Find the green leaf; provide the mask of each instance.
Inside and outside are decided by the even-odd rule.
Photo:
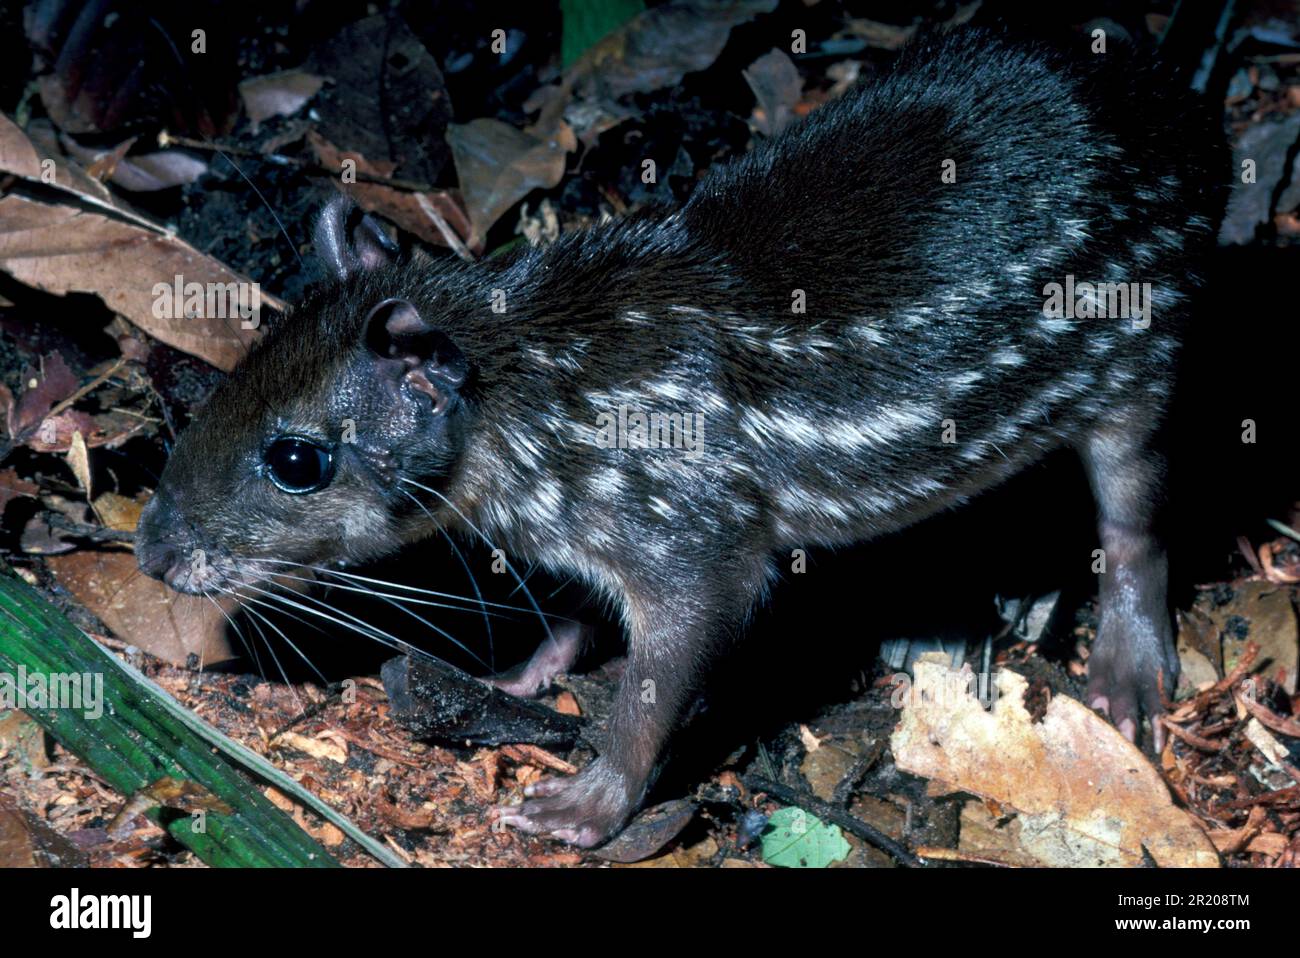
[[[786,807],[779,810],[771,816],[768,828],[761,837],[763,861],[779,867],[804,868],[823,868],[846,858],[851,849],[838,826],[826,824],[801,808]]]
[[[31,684],[18,678],[37,676],[52,689],[56,680],[68,687],[95,690],[94,703],[82,695],[72,708],[65,702],[29,702],[23,710],[127,799],[150,794],[150,787],[166,779],[192,786],[191,793],[209,797],[201,831],[190,814],[155,806],[144,813],[207,863],[218,866],[327,867],[338,863],[287,815],[275,806],[213,747],[214,729],[199,735],[200,720],[77,629],[39,594],[0,563],[0,670],[10,691]]]
[[[589,48],[644,10],[643,0],[561,0],[562,22],[562,68],[568,70]]]

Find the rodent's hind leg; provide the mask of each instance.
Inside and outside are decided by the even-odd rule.
[[[664,571],[650,593],[645,587],[628,596],[627,617],[631,629],[628,662],[619,686],[602,754],[573,777],[545,779],[526,789],[523,804],[497,808],[498,820],[527,832],[546,835],[584,847],[597,846],[618,832],[640,805],[656,773],[666,742],[697,692],[705,669],[720,638],[739,626],[762,584],[765,566],[763,562],[723,564],[727,581],[720,581],[715,568],[711,577]],[[756,574],[752,578],[733,577],[738,566]]]
[[[551,633],[542,643],[527,662],[500,674],[483,679],[489,684],[509,694],[522,698],[535,698],[548,689],[556,676],[569,670],[587,644],[591,631],[590,627],[576,622],[565,622],[552,628]]]
[[[1157,718],[1163,713],[1159,682],[1168,698],[1173,695],[1179,667],[1167,598],[1167,555],[1155,532],[1163,463],[1149,442],[1149,410],[1115,418],[1109,425],[1096,427],[1079,446],[1097,503],[1100,535],[1106,564],[1100,578],[1098,633],[1089,658],[1087,704],[1103,711],[1126,737],[1135,742],[1143,714],[1150,719],[1157,751],[1163,746],[1164,731]]]

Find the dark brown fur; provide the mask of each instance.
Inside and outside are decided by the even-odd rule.
[[[671,732],[701,684],[716,647],[736,636],[774,575],[773,557],[798,547],[863,541],[962,502],[1064,444],[1079,449],[1094,485],[1107,560],[1090,693],[1130,735],[1177,670],[1165,597],[1165,555],[1153,531],[1162,465],[1150,443],[1172,384],[1174,361],[1196,282],[1195,255],[1213,233],[1218,181],[1208,128],[1190,125],[1135,64],[1094,71],[975,32],[914,48],[891,75],[817,111],[807,122],[705,177],[682,210],[646,212],[501,261],[442,269],[392,262],[366,223],[349,232],[345,208],[327,211],[319,243],[340,277],[277,329],[217,393],[181,441],[140,527],[141,566],[190,591],[239,583],[249,558],[363,561],[444,526],[479,533],[512,557],[582,577],[615,604],[630,633],[630,659],[603,753],[577,777],[543,782],[525,804],[501,813],[506,822],[590,846],[613,834],[642,801]],[[1045,286],[1066,278],[1152,284],[1150,328],[1117,318],[1051,319],[1044,314]],[[699,415],[703,451],[608,447],[599,442],[601,417],[622,408]],[[335,457],[334,480],[311,495],[288,495],[266,479],[267,443],[289,434],[312,438]],[[197,548],[210,559],[200,576],[183,559]],[[940,179],[944,159],[956,161],[956,183]],[[796,289],[806,295],[806,313],[791,311]],[[356,425],[355,443],[340,441],[346,420]]]

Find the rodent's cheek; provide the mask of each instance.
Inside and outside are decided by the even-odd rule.
[[[285,561],[316,563],[336,559],[359,560],[385,554],[397,545],[390,513],[374,485],[343,472],[328,487],[313,493],[290,495],[275,489],[269,507],[251,510],[262,527],[256,534],[255,552]]]
[[[372,484],[356,481],[346,481],[336,485],[332,490],[329,512],[335,520],[348,558],[356,560],[375,557],[388,553],[400,545],[391,510]]]

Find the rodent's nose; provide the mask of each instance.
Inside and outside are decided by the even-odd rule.
[[[147,575],[158,580],[163,580],[166,573],[177,564],[180,557],[180,552],[176,547],[168,543],[155,541],[150,542],[142,541],[137,541],[136,548],[136,555],[139,569]]]
[[[141,571],[154,578],[162,581],[166,573],[178,563],[181,557],[181,549],[163,535],[170,516],[168,505],[162,494],[156,493],[144,507],[137,525],[135,539],[135,551],[138,565]]]

